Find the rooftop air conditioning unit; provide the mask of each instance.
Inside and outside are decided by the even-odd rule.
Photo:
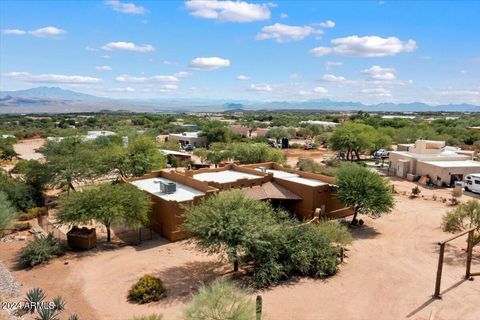
[[[173,182],[160,182],[160,189],[161,193],[170,194],[175,193],[176,191],[176,184]]]

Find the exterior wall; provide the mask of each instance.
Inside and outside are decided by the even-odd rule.
[[[446,185],[450,185],[452,175],[462,175],[463,177],[469,174],[476,173],[480,172],[480,167],[442,167],[427,163],[419,161],[417,171],[418,175],[425,175],[429,177],[435,185],[439,186]]]
[[[168,134],[168,141],[172,141],[180,143],[183,146],[187,144],[190,144],[196,147],[202,147],[206,146],[207,139],[203,136],[197,136],[199,137],[193,136],[187,136],[189,135],[182,136],[174,134],[170,134],[169,136]]]
[[[164,237],[171,241],[178,241],[184,239],[188,236],[185,231],[181,229],[181,225],[184,223],[184,219],[183,215],[184,211],[183,206],[188,204],[197,203],[202,199],[218,191],[218,190],[208,185],[206,182],[198,181],[184,175],[179,174],[173,171],[155,171],[140,177],[131,179],[130,181],[140,180],[158,177],[162,177],[198,190],[206,194],[205,195],[196,197],[193,200],[180,202],[166,200],[147,192],[151,199],[153,204],[151,210],[150,221],[152,229],[159,233]]]

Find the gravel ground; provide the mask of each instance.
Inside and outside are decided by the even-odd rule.
[[[5,267],[3,263],[0,260],[0,296],[3,296],[18,297],[20,294],[19,290],[20,284],[12,275],[9,270]]]

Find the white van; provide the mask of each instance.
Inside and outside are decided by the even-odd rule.
[[[466,176],[463,182],[464,187],[466,191],[471,191],[476,193],[480,193],[480,173],[476,173],[474,174],[470,174]]]

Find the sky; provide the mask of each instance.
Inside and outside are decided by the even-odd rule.
[[[341,101],[357,101],[370,104],[384,102],[467,103],[480,104],[480,1],[423,2],[417,1],[182,1],[94,1],[2,1],[0,5],[0,91],[17,90],[40,86],[54,86],[104,97],[131,99],[195,99],[260,100],[264,101],[326,99]]]

